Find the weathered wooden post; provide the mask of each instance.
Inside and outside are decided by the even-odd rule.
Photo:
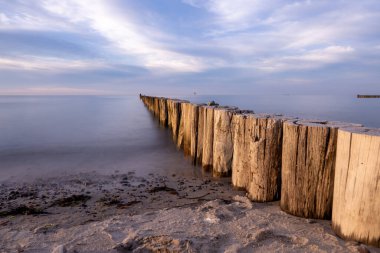
[[[180,113],[181,111],[179,126],[177,142],[177,147],[183,149],[185,154],[186,155],[190,154],[190,138],[189,117],[189,104],[191,104],[187,102],[184,102],[180,103]]]
[[[309,121],[286,121],[283,126],[282,174],[281,209],[288,213],[298,216],[308,218],[328,219],[331,218],[333,189],[337,139],[337,132],[339,127],[353,126],[353,124],[337,122]]]
[[[333,202],[332,221],[333,230],[341,237],[348,240],[353,240],[380,247],[380,129],[356,128],[338,129],[337,152],[336,159]]]
[[[204,131],[205,125],[204,127],[205,122],[206,110],[206,105],[200,105],[198,109],[198,129],[197,142],[197,146],[196,163],[200,165],[202,165],[203,149],[204,135]]]
[[[231,176],[231,171],[233,152],[232,129],[232,115],[236,112],[237,108],[219,107],[214,109],[214,129],[213,152],[213,176],[218,177]]]
[[[174,142],[177,142],[179,126],[181,117],[181,101],[176,99],[169,99],[167,100],[168,108],[168,125],[172,132]],[[185,101],[184,101],[182,102],[187,102]]]
[[[232,171],[232,182],[233,186],[239,188],[244,189],[248,188],[250,169],[251,169],[250,153],[249,149],[251,140],[251,136],[248,132],[247,125],[247,115],[243,113],[244,114],[237,114],[233,115],[232,120],[232,130],[233,148]]]
[[[172,123],[173,117],[174,119],[172,112],[173,114],[173,104],[175,99],[172,99],[168,98],[166,102],[167,106],[167,110],[168,114],[167,116],[168,122],[168,127],[172,132]],[[174,139],[174,136],[173,137]]]
[[[246,189],[248,185],[250,168],[249,151],[250,135],[247,131],[247,115],[255,113],[252,111],[242,111],[239,113],[235,113],[232,118],[232,130],[233,148],[232,171],[232,183],[236,188]]]
[[[188,156],[190,153],[191,138],[190,119],[190,103],[182,103],[181,106],[181,111],[180,128],[180,132],[182,141],[182,145],[181,145],[184,151],[185,156]]]
[[[213,162],[213,151],[214,129],[214,112],[215,106],[203,106],[204,108],[204,120],[203,129],[202,160],[202,168],[207,171],[212,170]]]
[[[149,105],[149,109],[153,114],[154,112],[154,97],[150,97],[149,99],[150,99]]]
[[[159,120],[161,125],[166,127],[168,124],[168,116],[167,103],[167,99],[165,98],[159,98]]]
[[[154,99],[154,106],[153,104],[154,111],[154,115],[155,117],[159,117],[160,113],[159,100],[159,98],[157,97],[152,98]]]
[[[198,122],[198,109],[199,105],[190,103],[181,103],[181,111],[180,130],[179,135],[182,135],[177,139],[181,140],[180,146],[183,146],[185,156],[190,156],[193,164],[195,164],[197,148],[197,144]]]
[[[282,126],[283,122],[290,118],[279,115],[259,114],[237,114],[233,116],[233,129],[234,151],[232,170],[232,182],[234,186],[247,189],[249,198],[255,201],[262,202],[277,200],[280,196],[280,189],[282,145]]]
[[[198,135],[198,130],[199,110],[199,105],[197,104],[190,103],[190,125],[189,123],[190,131],[190,156],[193,164],[196,164],[197,149]]]

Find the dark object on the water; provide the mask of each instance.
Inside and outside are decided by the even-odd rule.
[[[359,95],[358,93],[357,98],[380,98],[380,95]]]
[[[90,198],[91,200],[91,196],[85,195],[72,195],[72,196],[60,199],[57,200],[53,202],[52,206],[56,206],[65,207],[74,206],[87,202]]]
[[[206,104],[209,106],[219,106],[219,104],[214,101],[211,101]]]
[[[176,191],[175,189],[165,186],[159,186],[161,187],[156,187],[150,190],[149,189],[149,193],[154,193],[158,192],[165,191],[169,193],[174,195],[178,195],[177,189]]]
[[[32,207],[22,205],[15,208],[5,211],[1,211],[0,213],[0,217],[12,216],[17,215],[30,215],[47,214],[43,210]]]

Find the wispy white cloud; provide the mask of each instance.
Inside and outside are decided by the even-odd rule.
[[[3,95],[96,95],[113,94],[110,92],[105,90],[99,89],[95,89],[75,88],[67,87],[61,86],[63,87],[41,87],[19,88],[0,88],[0,94]]]
[[[60,58],[28,56],[23,56],[25,57],[11,58],[0,57],[0,69],[18,70],[37,71],[42,71],[63,72],[71,70],[79,71],[84,70],[104,69],[108,67],[106,63],[100,61],[90,60],[72,60]]]
[[[42,30],[49,31],[54,30],[58,31],[69,30],[74,29],[62,20],[56,18],[49,15],[41,8],[39,0],[37,1],[32,1],[14,0],[12,1],[4,2],[0,2],[0,30]]]
[[[216,16],[212,22],[220,27],[218,28],[223,27],[223,29],[214,30],[210,33],[216,35],[232,31],[240,31],[258,25],[268,12],[273,8],[273,9],[280,5],[279,1],[267,0],[269,1],[251,0],[236,0],[232,1],[228,0],[183,0],[183,2],[195,7],[199,8],[203,8]]]
[[[42,5],[46,10],[54,14],[67,19],[67,21],[75,25],[82,24],[86,24],[94,31],[105,37],[127,57],[131,64],[140,64],[149,68],[157,68],[169,71],[185,71],[196,72],[205,69],[207,66],[203,63],[201,58],[174,52],[167,49],[155,38],[150,35],[155,35],[159,37],[167,37],[167,35],[160,34],[151,27],[140,24],[129,15],[128,11],[122,13],[117,10],[117,6],[113,6],[109,2],[100,0],[87,0],[79,1],[69,0],[65,1],[55,0],[45,0]]]
[[[267,58],[257,62],[258,63],[254,63],[255,67],[262,70],[272,72],[282,71],[297,70],[301,70],[314,69],[331,64],[338,63],[344,61],[348,59],[352,56],[355,50],[351,47],[347,46],[346,47],[340,46],[330,46],[322,49],[312,50],[305,53],[296,55],[288,56],[282,56]]]

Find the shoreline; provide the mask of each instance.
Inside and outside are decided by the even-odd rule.
[[[189,178],[179,177],[173,174],[168,177],[152,174],[145,178],[136,176],[134,172],[124,174],[102,175],[90,173],[84,173],[57,178],[41,179],[28,183],[0,183],[0,252],[52,252],[60,247],[68,252],[152,252],[162,250],[185,252],[249,252],[253,250],[260,252],[274,251],[295,252],[321,252],[326,251],[349,252],[380,252],[380,249],[353,242],[346,242],[335,235],[330,226],[331,221],[305,219],[289,215],[279,209],[278,202],[260,203],[253,203],[246,197],[244,192],[234,189],[227,181],[202,178]],[[30,209],[16,209],[23,205]]]

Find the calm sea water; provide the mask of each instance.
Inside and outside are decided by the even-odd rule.
[[[173,174],[188,176],[201,176],[200,168],[194,168],[173,145],[169,131],[160,127],[143,105],[137,96],[26,96],[0,96],[0,181],[4,180],[43,177],[72,173],[96,171],[107,174],[117,171],[121,173],[133,171],[142,176],[148,173]],[[182,97],[195,102],[205,102],[214,100],[223,105],[233,105],[238,106],[242,109],[252,109],[257,112],[280,113],[308,118],[317,118],[331,120],[339,120],[360,123],[374,127],[380,127],[380,99],[357,99],[353,97],[313,96],[289,96],[285,95],[271,96],[204,96]]]
[[[121,173],[133,171],[142,176],[151,173],[191,175],[197,174],[199,170],[190,165],[172,143],[169,132],[160,127],[143,105],[137,96],[116,97],[98,96],[48,96],[30,97],[2,96],[0,100],[0,180],[35,178],[71,173],[96,171],[100,173],[114,173],[117,169]]]

